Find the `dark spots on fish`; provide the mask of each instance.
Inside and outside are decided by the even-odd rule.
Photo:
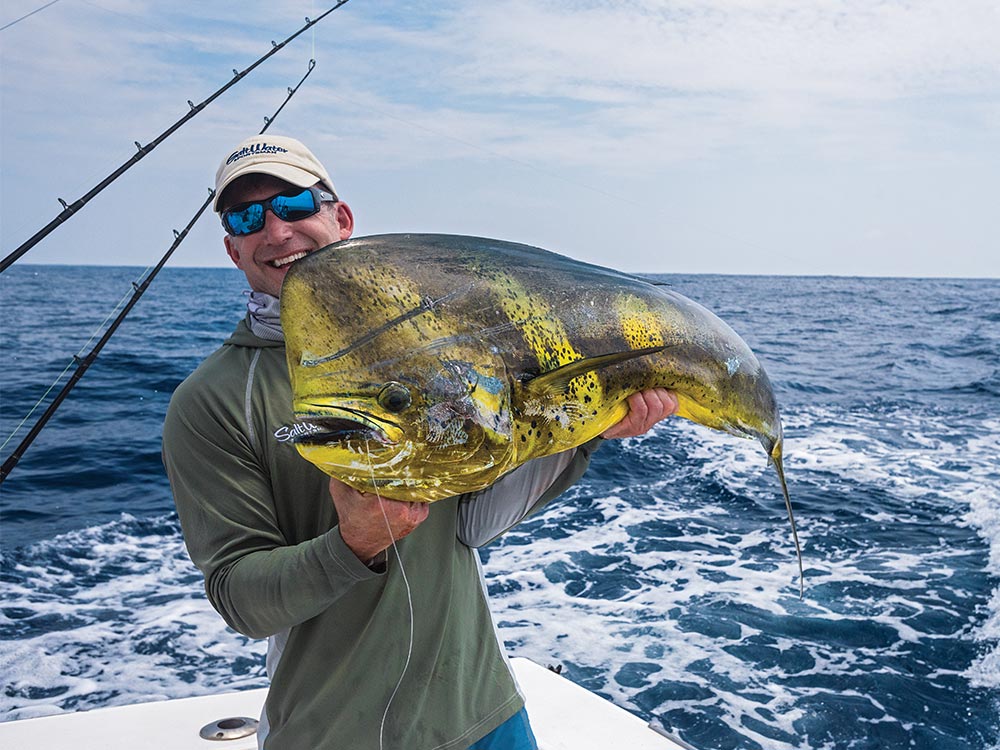
[[[520,438],[522,443],[526,443],[527,441],[527,436],[522,434]]]
[[[584,403],[588,403],[587,404],[591,403],[592,399],[590,395],[589,394],[585,394],[583,398]]]

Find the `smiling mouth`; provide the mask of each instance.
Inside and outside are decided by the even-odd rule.
[[[269,265],[275,268],[281,268],[307,256],[308,252],[302,251],[294,254],[273,260],[268,262]]]

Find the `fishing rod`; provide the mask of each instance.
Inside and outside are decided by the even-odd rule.
[[[0,261],[0,274],[56,228],[76,213],[87,203],[148,154],[158,145],[200,112],[208,105],[294,39],[321,21],[334,11],[346,4],[350,0],[339,0],[336,4],[315,19],[305,18],[305,25],[278,44],[272,40],[272,48],[243,71],[233,70],[233,78],[217,90],[201,103],[196,105],[188,99],[189,111],[147,145],[134,141],[138,152],[76,201],[69,203],[58,197],[58,201],[64,208],[56,217]]]
[[[150,285],[153,280],[188,234],[191,229],[211,203],[215,196],[215,191],[210,188],[208,197],[198,209],[182,231],[174,230],[175,239],[168,249],[140,284],[132,283],[134,290],[132,296],[121,311],[89,353],[82,357],[73,355],[78,367],[64,386],[18,446],[0,467],[0,485],[4,482],[9,474],[64,400],[94,362],[100,352]],[[276,118],[312,72],[316,64],[315,59],[310,59],[306,73],[294,87],[288,87],[285,99],[270,117],[265,117],[265,124],[259,134],[264,134]]]

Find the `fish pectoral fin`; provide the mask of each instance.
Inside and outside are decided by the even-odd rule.
[[[645,356],[658,353],[666,349],[665,345],[661,346],[617,352],[581,359],[561,366],[555,369],[530,378],[521,378],[525,388],[528,392],[536,395],[555,392],[563,393],[567,391],[570,381],[590,372]]]

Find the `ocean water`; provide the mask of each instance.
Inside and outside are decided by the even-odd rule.
[[[510,653],[564,668],[563,674],[701,748],[986,750],[1000,746],[1000,281],[664,275],[661,279],[715,311],[745,337],[768,368],[784,412],[787,472],[805,558],[805,595],[800,599],[791,536],[777,482],[758,445],[671,419],[644,437],[606,443],[583,480],[560,500],[482,552],[496,617]],[[206,603],[200,577],[186,556],[159,456],[159,428],[172,388],[223,339],[242,313],[244,281],[237,271],[166,269],[0,490],[3,595],[0,609],[1,719],[19,718],[264,685],[263,645],[230,631]],[[139,269],[16,265],[0,277],[6,320],[0,346],[0,441],[7,436],[141,274]],[[0,453],[8,456],[24,430]]]

